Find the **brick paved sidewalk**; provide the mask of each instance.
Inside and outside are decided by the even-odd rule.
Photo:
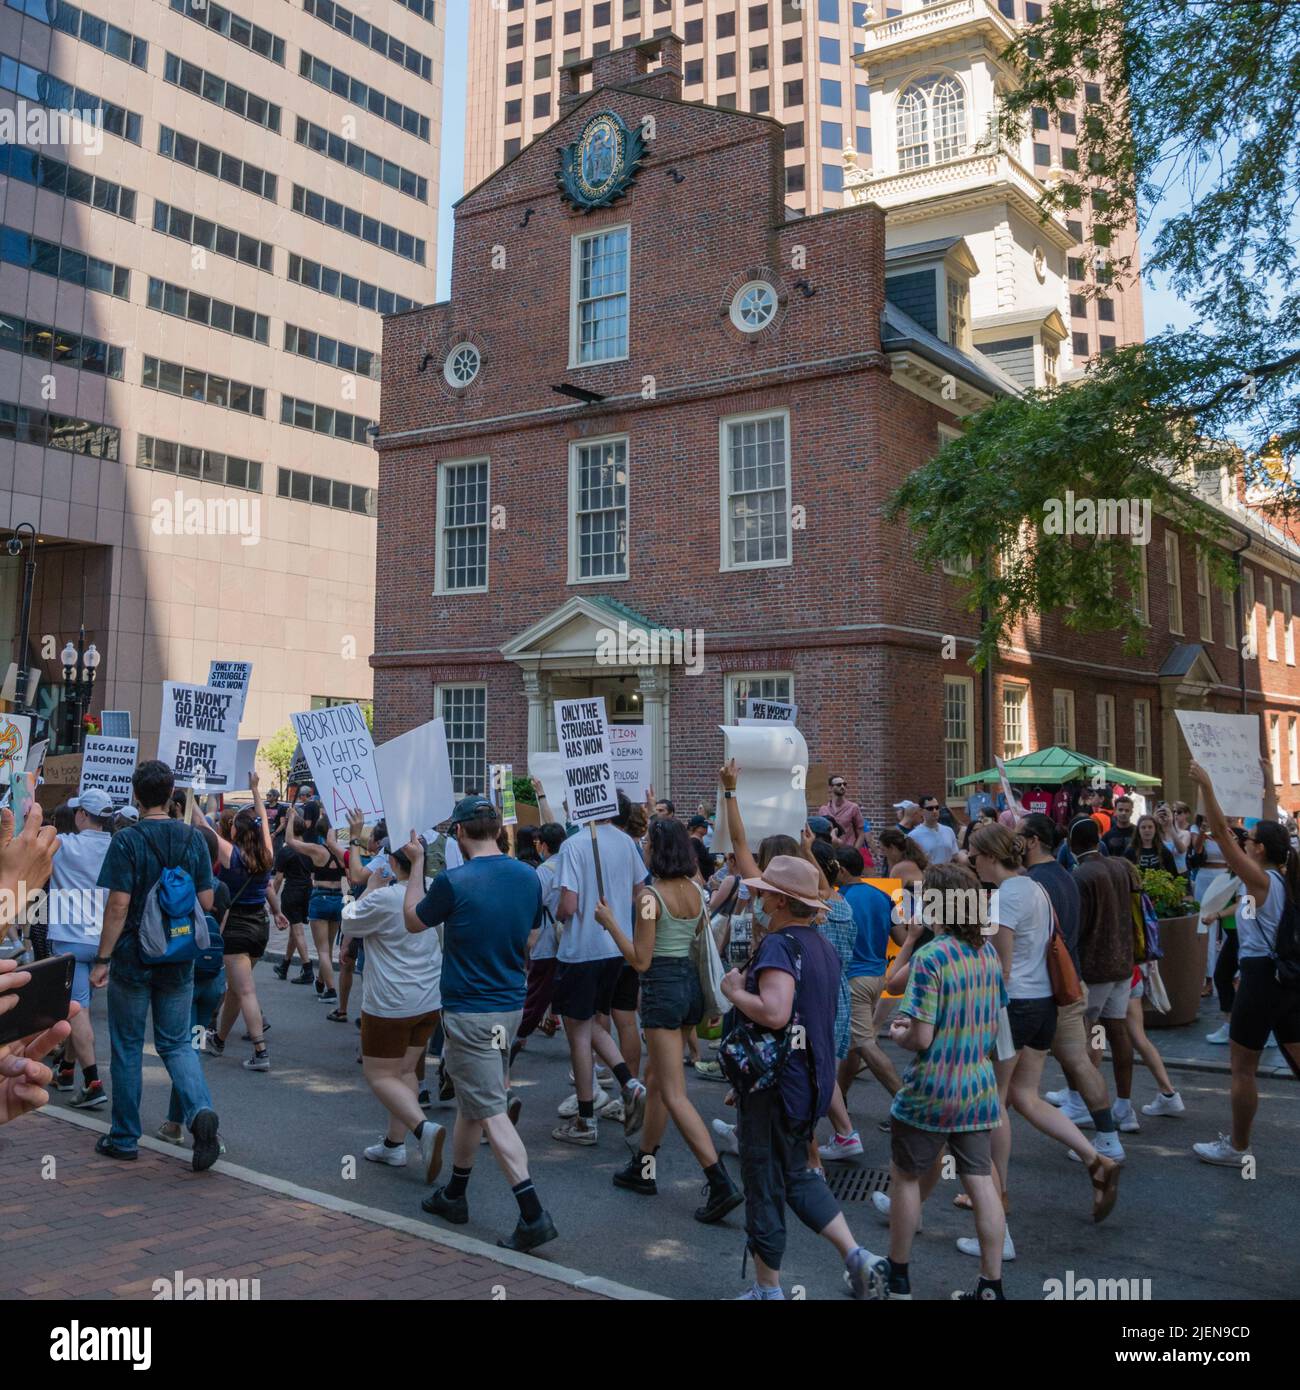
[[[94,1155],[93,1144],[100,1131],[38,1113],[0,1128],[0,1297],[153,1299],[154,1280],[174,1278],[259,1279],[261,1299],[493,1299],[562,1299],[600,1299],[601,1293],[576,1287],[568,1270],[558,1279],[452,1247],[434,1237],[393,1228],[410,1222],[375,1212],[382,1222],[272,1191],[218,1169],[198,1176],[190,1170],[188,1151],[180,1160],[142,1148],[137,1162],[125,1163]],[[512,1257],[524,1266],[540,1262]]]

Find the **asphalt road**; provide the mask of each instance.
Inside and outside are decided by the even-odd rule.
[[[1189,1107],[1184,1119],[1144,1119],[1141,1134],[1122,1136],[1129,1154],[1116,1210],[1104,1225],[1092,1225],[1087,1175],[1055,1144],[1016,1119],[1011,1226],[1019,1257],[1004,1270],[1009,1298],[1042,1299],[1047,1279],[1150,1279],[1153,1298],[1200,1300],[1277,1298],[1300,1281],[1300,1204],[1294,1200],[1300,1173],[1300,1084],[1265,1081],[1254,1147],[1259,1171],[1253,1180],[1195,1161],[1189,1146],[1227,1127],[1227,1076],[1182,1070],[1174,1076]],[[564,1040],[533,1037],[516,1065],[514,1080],[524,1106],[520,1129],[529,1150],[533,1177],[561,1237],[538,1253],[567,1266],[674,1298],[719,1299],[742,1293],[743,1208],[712,1228],[692,1220],[702,1181],[688,1150],[671,1128],[659,1157],[659,1197],[646,1199],[614,1188],[609,1179],[629,1154],[619,1125],[603,1123],[596,1149],[577,1149],[552,1140],[556,1106],[568,1093],[568,1055]],[[361,1078],[355,1026],[327,1022],[312,989],[279,982],[265,963],[256,970],[263,1008],[271,1023],[271,1073],[249,1073],[239,1064],[252,1048],[232,1036],[225,1058],[204,1060],[231,1160],[267,1174],[422,1220],[419,1203],[426,1190],[416,1163],[398,1170],[364,1162],[360,1154],[382,1133],[383,1112]],[[928,1205],[911,1261],[914,1296],[939,1299],[975,1280],[976,1262],[955,1250],[956,1237],[974,1233],[971,1218],[950,1205],[958,1184],[942,1183]],[[841,1298],[840,1263],[831,1247],[793,1222],[783,1274],[785,1285],[809,1298]],[[513,1227],[517,1212],[506,1182],[484,1146],[469,1189],[471,1223],[461,1231],[492,1242]],[[888,1114],[885,1093],[866,1077],[851,1092],[850,1107],[868,1150],[860,1166],[888,1169],[888,1136],[875,1127]],[[147,1052],[142,1112],[148,1134],[164,1118],[168,1085],[162,1064]],[[884,1253],[888,1234],[868,1201],[845,1204],[851,1228],[867,1248]],[[690,1076],[689,1089],[705,1120],[724,1114],[724,1086]],[[93,1002],[102,1063],[108,1062],[103,995]],[[1134,1100],[1139,1105],[1155,1092],[1146,1071],[1138,1068]],[[455,1111],[436,1104],[430,1116],[450,1126]],[[1059,1073],[1049,1061],[1047,1085],[1059,1085]]]

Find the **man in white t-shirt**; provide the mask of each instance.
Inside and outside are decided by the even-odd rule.
[[[114,812],[112,798],[103,790],[91,788],[68,803],[75,813],[76,833],[59,835],[49,883],[48,914],[48,937],[51,954],[72,954],[76,960],[72,997],[81,1007],[72,1020],[72,1032],[55,1080],[59,1091],[72,1091],[75,1078],[74,1057],[83,1069],[83,1086],[71,1103],[75,1108],[95,1108],[107,1103],[108,1095],[99,1079],[90,1006],[90,968],[97,955],[108,891],[97,887],[99,874],[111,843]]]
[[[578,1111],[551,1132],[558,1141],[593,1146],[597,1140],[594,1100],[593,1051],[611,1069],[622,1090],[625,1135],[638,1133],[644,1116],[645,1087],[633,1077],[607,1026],[624,960],[616,944],[594,916],[600,898],[591,828],[584,828],[565,841],[558,854],[560,895],[557,913],[560,935],[553,1007],[562,1018],[569,1041]],[[606,820],[594,825],[605,899],[630,937],[633,932],[633,890],[649,876],[634,840]],[[627,799],[619,792],[620,809]]]
[[[923,818],[922,823],[907,832],[910,836],[925,853],[931,864],[944,864],[956,859],[959,854],[959,845],[955,834],[951,828],[940,823],[940,802],[933,796],[924,796],[919,803]]]

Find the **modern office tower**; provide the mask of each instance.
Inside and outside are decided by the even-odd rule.
[[[434,300],[444,9],[436,0],[233,0],[233,8],[207,0],[0,0],[0,263],[0,535],[22,543],[21,555],[0,554],[0,672],[15,658],[42,671],[35,708],[53,718],[55,746],[66,746],[60,651],[83,623],[102,658],[90,709],[127,709],[151,757],[163,680],[204,681],[211,658],[252,660],[254,668],[243,733],[267,737],[294,711],[372,693],[376,468],[370,425],[379,418],[382,314]],[[18,653],[27,556],[37,558],[26,653]]]

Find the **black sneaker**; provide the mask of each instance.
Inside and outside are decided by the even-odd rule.
[[[438,1091],[438,1100],[443,1103],[447,1103],[455,1099],[455,1087],[450,1077],[444,1072],[440,1071]]]
[[[318,998],[323,994],[325,988],[322,980],[318,978],[314,979],[315,991]]]
[[[655,1179],[644,1176],[642,1156],[638,1154],[630,1159],[624,1168],[615,1172],[612,1179],[614,1186],[648,1196],[657,1195],[657,1183]]]
[[[289,967],[289,963],[287,960],[273,967],[273,974],[279,979],[283,981],[287,978]]]
[[[336,989],[329,989],[318,993],[317,998],[318,1002],[337,1004],[338,997]]]
[[[138,1152],[122,1150],[111,1144],[108,1135],[103,1135],[96,1142],[94,1147],[96,1153],[123,1161],[135,1161],[138,1157]]]
[[[202,1172],[212,1167],[220,1155],[221,1148],[218,1136],[218,1117],[212,1109],[204,1109],[196,1114],[190,1127],[193,1138],[192,1161],[193,1172]]]
[[[705,1204],[695,1210],[694,1218],[704,1224],[711,1224],[719,1221],[744,1202],[744,1194],[727,1175],[724,1180],[718,1183],[706,1182],[702,1191],[705,1198]]]
[[[429,1091],[426,1087],[425,1089],[420,1089],[417,1102],[422,1109],[426,1110],[432,1107],[432,1099]]]
[[[526,1222],[521,1218],[510,1236],[497,1242],[497,1246],[519,1252],[527,1252],[556,1238],[558,1233],[549,1214],[543,1211],[537,1220],[531,1223]]]
[[[301,968],[300,972],[297,976],[293,977],[290,983],[296,985],[309,985],[315,983],[314,971],[310,965],[306,965]]]
[[[1005,1295],[1000,1288],[996,1288],[981,1281],[974,1291],[956,1290],[951,1295],[951,1301],[1007,1301]]]
[[[427,1213],[441,1217],[452,1224],[463,1225],[468,1223],[469,1218],[467,1198],[463,1196],[456,1198],[446,1197],[444,1185],[434,1189],[427,1198],[422,1201],[421,1209]]]

